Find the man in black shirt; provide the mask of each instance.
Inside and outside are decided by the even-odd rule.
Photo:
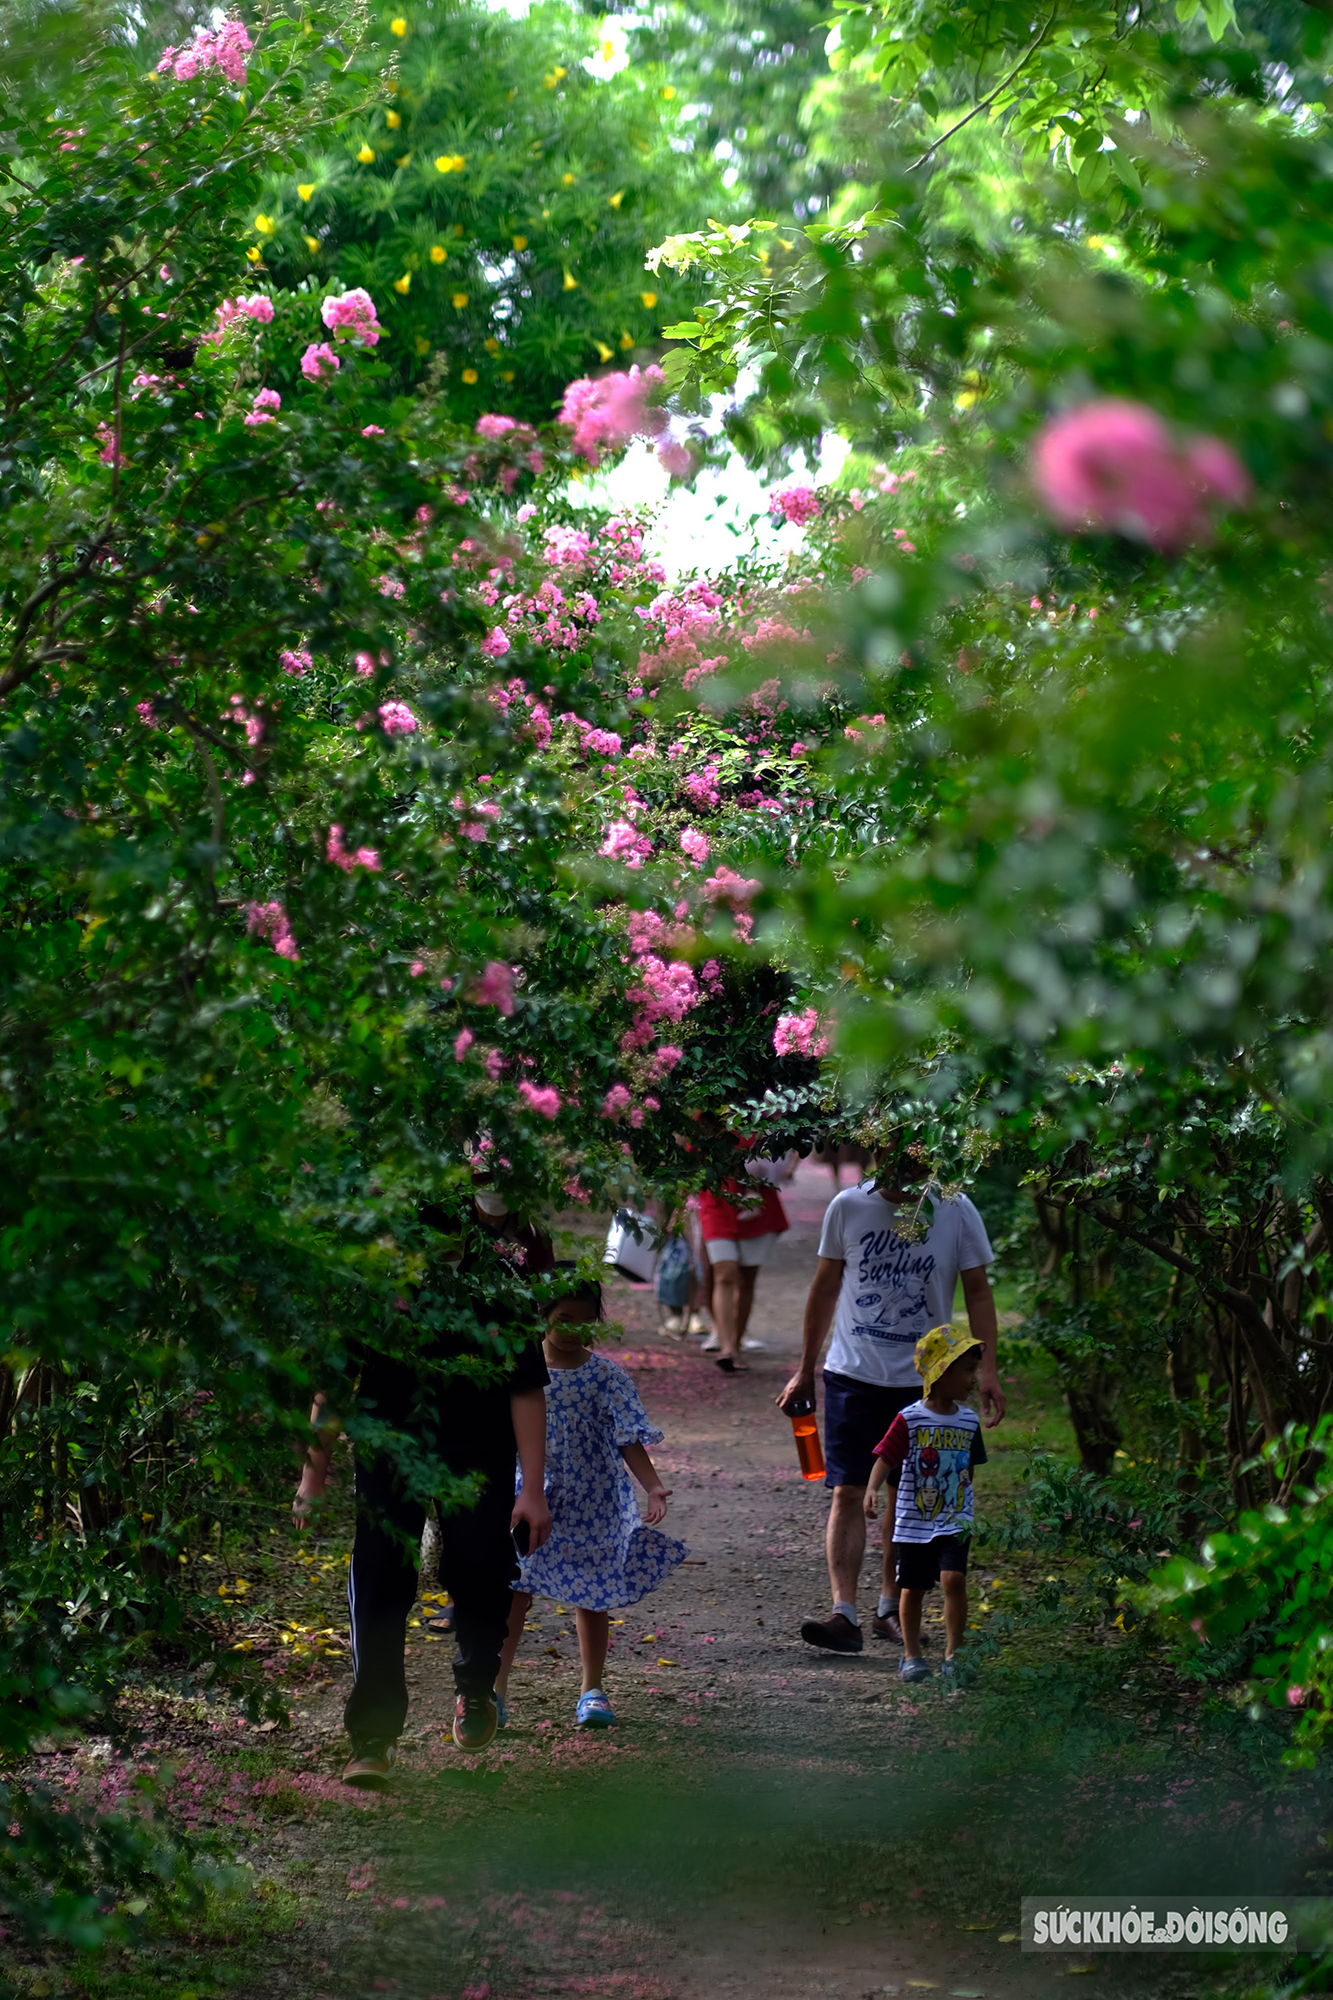
[[[505,1262],[526,1278],[552,1267],[550,1245],[539,1232],[478,1211],[473,1219],[494,1246],[460,1245],[433,1267],[417,1304],[443,1326],[426,1331],[409,1357],[373,1351],[364,1357],[357,1386],[356,1532],[348,1585],[354,1680],[343,1718],[352,1746],[343,1781],[374,1790],[387,1784],[408,1706],[404,1653],[407,1615],[416,1596],[419,1544],[438,1468],[480,1487],[474,1503],[441,1512],[440,1580],[453,1602],[456,1641],[454,1740],[463,1750],[482,1750],[493,1738],[498,1723],[493,1693],[516,1571],[514,1535],[536,1550],[551,1533],[544,1492],[546,1370],[538,1333],[514,1355],[515,1286],[503,1284]],[[299,1520],[325,1491],[331,1445],[340,1426],[320,1394],[311,1413],[317,1441],[309,1448],[294,1505]],[[421,1218],[433,1227],[449,1226],[439,1210],[423,1209]],[[509,1339],[501,1340],[491,1320],[509,1320]],[[515,1499],[515,1454],[524,1473],[522,1490]],[[507,1296],[487,1299],[488,1278]],[[468,1334],[449,1321],[463,1321],[481,1330]]]

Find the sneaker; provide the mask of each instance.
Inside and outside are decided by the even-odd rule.
[[[957,1687],[957,1660],[952,1657],[946,1657],[941,1663],[939,1671],[941,1677]]]
[[[932,1670],[925,1660],[919,1657],[905,1657],[900,1663],[899,1678],[906,1683],[914,1683],[932,1677]]]
[[[822,1621],[810,1620],[803,1623],[799,1634],[805,1642],[817,1647],[843,1653],[859,1653],[863,1648],[863,1636],[859,1627],[839,1611]]]
[[[713,1353],[720,1352],[720,1340],[715,1330],[708,1328],[708,1338],[703,1342],[702,1353]]]
[[[877,1612],[872,1621],[872,1633],[879,1639],[891,1641],[901,1647],[904,1642],[899,1618],[894,1611],[881,1616]]]
[[[389,1786],[396,1757],[396,1742],[381,1742],[353,1743],[351,1756],[342,1773],[342,1781],[350,1787],[368,1790],[384,1790]]]
[[[676,1337],[683,1337],[687,1329],[687,1319],[683,1313],[675,1312],[668,1312],[663,1317],[661,1323],[661,1329],[664,1334]]]
[[[616,1716],[603,1690],[595,1689],[583,1693],[578,1700],[575,1713],[575,1727],[582,1729],[604,1728],[614,1725]]]
[[[459,1695],[456,1702],[452,1727],[452,1739],[460,1749],[469,1752],[479,1751],[488,1746],[495,1736],[498,1725],[498,1714],[494,1697]]]
[[[711,1335],[714,1331],[710,1315],[704,1310],[695,1310],[690,1315],[686,1330],[689,1335]]]
[[[497,1692],[492,1696],[497,1712],[497,1730],[504,1731],[509,1725],[509,1713],[506,1698]]]
[[[768,1343],[760,1339],[746,1336],[741,1343],[742,1350],[749,1352],[769,1352]]]

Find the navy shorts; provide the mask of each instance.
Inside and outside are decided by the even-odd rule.
[[[867,1486],[874,1461],[875,1448],[884,1437],[897,1414],[921,1398],[921,1384],[887,1387],[853,1379],[824,1369],[825,1399],[824,1403],[826,1486]]]
[[[898,1589],[927,1590],[939,1581],[942,1572],[951,1571],[966,1573],[970,1538],[953,1535],[936,1536],[927,1542],[906,1542],[893,1544]]]

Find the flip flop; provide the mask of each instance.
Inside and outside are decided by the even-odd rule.
[[[725,1374],[730,1375],[749,1372],[747,1368],[730,1356],[721,1356],[716,1359],[715,1364],[719,1370]]]
[[[426,1629],[439,1635],[451,1635],[454,1631],[454,1624],[453,1613],[451,1609],[446,1609],[429,1617],[424,1621]]]

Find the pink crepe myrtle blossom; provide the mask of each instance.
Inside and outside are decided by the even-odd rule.
[[[594,466],[599,465],[602,448],[617,449],[637,435],[658,436],[668,427],[665,412],[648,404],[649,395],[665,385],[663,371],[652,363],[645,369],[634,366],[627,372],[614,372],[595,380],[584,378],[568,384],[558,421],[573,428],[572,450]]]
[[[373,424],[369,424],[363,427],[360,434],[366,438],[386,435],[383,427]]]
[[[311,342],[306,348],[301,358],[300,366],[302,374],[309,380],[318,381],[340,369],[341,363],[338,356],[327,342],[315,343]]]
[[[514,1013],[513,970],[509,965],[498,961],[490,961],[473,985],[469,996],[475,1004],[494,1006],[501,1015],[508,1017]]]
[[[710,851],[710,845],[705,835],[696,829],[686,827],[679,836],[679,847],[695,865],[701,867],[707,862]]]
[[[656,455],[658,462],[670,476],[682,479],[689,478],[695,469],[695,457],[687,444],[680,440],[669,439],[658,445]]]
[[[163,51],[156,65],[158,76],[168,77],[174,74],[179,81],[187,82],[212,67],[218,68],[227,81],[240,88],[245,85],[247,74],[245,58],[254,46],[243,23],[227,19],[214,32],[197,26],[192,42],[180,48],[170,46]]]
[[[472,1045],[474,1038],[472,1031],[464,1027],[455,1038],[453,1046],[454,1057],[457,1062],[462,1062],[468,1050]]]
[[[294,962],[299,955],[284,906],[281,901],[274,900],[266,903],[250,902],[244,906],[248,935],[260,937],[270,944],[277,955]]]
[[[585,530],[552,523],[546,528],[542,557],[546,564],[559,567],[576,567],[587,560],[592,550],[592,538]]]
[[[527,425],[521,425],[518,420],[502,414],[488,413],[482,415],[476,422],[475,431],[478,436],[493,441],[517,429],[529,429]]]
[[[793,525],[802,526],[819,517],[822,511],[821,504],[813,488],[804,483],[794,483],[770,493],[768,505],[770,515],[775,519],[781,519]]]
[[[128,462],[119,448],[115,433],[104,423],[99,423],[96,434],[101,446],[97,456],[102,463],[116,469],[123,467]]]
[[[789,751],[789,758],[796,759],[803,757],[807,754],[807,747],[804,742],[798,741],[793,743]]]
[[[817,1009],[810,1007],[800,1013],[779,1015],[773,1034],[773,1049],[778,1056],[794,1055],[821,1058],[828,1053],[829,1043],[827,1034],[822,1032]]]
[[[135,706],[135,711],[143,725],[148,728],[156,729],[163,726],[156,714],[152,699],[139,701]]]
[[[724,865],[719,867],[714,875],[706,879],[703,885],[703,893],[708,900],[716,902],[726,902],[734,908],[747,903],[760,892],[763,883],[752,878],[742,878]]]
[[[717,959],[710,959],[701,966],[699,975],[700,981],[710,994],[715,994],[721,991],[723,982],[720,964]]]
[[[599,851],[601,857],[622,861],[628,868],[639,869],[652,851],[652,843],[637,831],[628,819],[618,819],[611,822]]]
[[[507,1066],[506,1060],[499,1050],[493,1048],[487,1051],[484,1060],[484,1066],[489,1078],[493,1081],[498,1081],[503,1074]]]
[[[390,701],[380,705],[378,712],[384,732],[390,736],[404,736],[414,733],[419,727],[418,719],[410,708],[404,702]]]
[[[248,747],[255,747],[262,741],[264,730],[263,721],[245,708],[242,696],[238,694],[232,694],[229,699],[230,714],[223,718],[244,725]]]
[[[590,1201],[590,1195],[582,1186],[576,1173],[565,1180],[562,1184],[563,1191],[573,1200],[583,1205],[587,1205]]]
[[[245,318],[260,324],[270,324],[274,316],[273,301],[265,295],[257,293],[248,297],[224,298],[216,309],[215,329],[203,338],[201,346],[218,345],[229,328]]]
[[[1294,1707],[1303,1706],[1306,1700],[1307,1690],[1302,1684],[1291,1684],[1286,1690],[1286,1700],[1288,1705]]]
[[[357,676],[363,678],[371,677],[375,671],[375,663],[369,652],[361,651],[354,656],[354,668]]]
[[[345,872],[358,868],[363,868],[370,872],[380,872],[381,864],[377,850],[363,846],[353,850],[347,849],[343,842],[341,824],[332,824],[329,829],[326,840],[325,859]]]
[[[376,346],[381,334],[374,303],[365,288],[353,288],[339,295],[330,294],[324,298],[321,307],[321,319],[337,341],[352,338],[369,347]]]
[[[421,977],[426,971],[425,961],[416,958],[409,966],[409,976],[414,979]]]
[[[699,772],[689,774],[682,780],[682,788],[695,806],[704,809],[715,809],[721,802],[717,783],[719,766],[711,762],[705,764]]]
[[[614,758],[620,755],[622,739],[618,733],[597,728],[585,728],[582,740],[582,748],[585,754],[591,754]]]
[[[653,1053],[650,1063],[650,1077],[655,1082],[659,1082],[683,1059],[683,1050],[673,1045],[665,1044]]]
[[[1047,423],[1033,449],[1033,482],[1041,502],[1060,527],[1072,531],[1093,528],[1110,529],[1169,553],[1207,537],[1216,505],[1243,505],[1252,490],[1247,471],[1230,447],[1214,436],[1180,442],[1153,409],[1126,399],[1102,397]]]
[[[558,1115],[561,1104],[559,1092],[553,1087],[536,1086],[523,1079],[517,1086],[519,1093],[533,1111],[551,1121]]]
[[[622,1084],[616,1084],[609,1089],[604,1097],[601,1114],[604,1119],[618,1120],[631,1105],[631,1094],[627,1087]]]
[[[264,388],[256,392],[251,409],[243,419],[244,425],[252,427],[261,425],[275,421],[274,413],[281,409],[281,395],[275,390]]]
[[[295,677],[301,677],[313,667],[312,655],[304,649],[282,650],[279,655],[279,662],[285,672]]]
[[[480,643],[479,650],[489,658],[500,658],[510,650],[511,642],[508,636],[501,627],[497,626],[492,628]]]
[[[385,574],[378,581],[377,587],[380,595],[386,598],[397,600],[403,598],[405,594],[405,585],[401,580]]]

